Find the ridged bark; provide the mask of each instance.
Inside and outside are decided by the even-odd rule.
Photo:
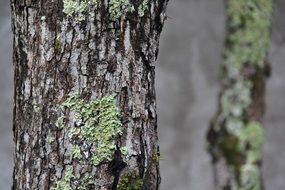
[[[138,1],[130,0],[89,1],[65,0],[11,0],[12,14],[12,25],[14,37],[14,51],[13,55],[15,70],[14,119],[15,163],[12,189],[18,190],[79,189],[87,189],[104,190],[109,189],[134,190],[138,189],[153,190],[158,189],[160,181],[158,157],[156,103],[154,83],[155,71],[155,63],[158,51],[159,38],[163,25],[167,0],[142,0]]]
[[[264,111],[265,81],[270,71],[269,63],[266,61],[269,44],[272,4],[272,0],[225,0],[225,7],[227,20],[226,25],[227,34],[225,44],[224,63],[222,67],[222,86],[219,98],[219,107],[216,115],[213,119],[207,136],[209,149],[213,159],[216,186],[215,189],[220,190],[259,190],[263,189],[262,175],[261,172],[262,152],[263,132],[262,123]]]

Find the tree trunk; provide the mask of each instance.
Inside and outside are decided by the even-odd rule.
[[[215,174],[216,189],[231,190],[259,190],[263,189],[261,169],[263,133],[262,122],[264,111],[265,79],[271,70],[267,61],[267,55],[269,43],[272,4],[272,0],[226,0],[227,34],[225,45],[225,54],[224,63],[222,69],[222,87],[219,99],[219,108],[216,115],[212,121],[208,134],[209,150],[212,156]]]
[[[155,69],[155,62],[158,52],[159,38],[163,25],[167,0],[129,0],[111,0],[107,1],[91,0],[11,0],[12,10],[12,23],[14,38],[15,91],[14,124],[15,158],[13,189],[18,190],[42,189],[65,190],[74,189],[119,190],[157,190],[160,182],[158,157],[159,151],[157,140],[157,129],[156,102],[154,85]]]

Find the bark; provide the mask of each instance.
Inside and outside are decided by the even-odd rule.
[[[222,67],[222,86],[219,98],[219,107],[217,113],[213,119],[207,136],[209,149],[213,159],[216,186],[215,189],[232,190],[259,190],[263,189],[262,176],[261,171],[263,134],[262,122],[264,111],[265,81],[270,71],[269,63],[266,60],[269,43],[272,4],[272,0],[225,0],[226,8],[225,6],[227,21],[226,25],[227,35],[225,45],[224,63]]]
[[[12,25],[14,37],[14,51],[13,55],[15,71],[14,112],[14,119],[15,163],[12,189],[18,190],[43,189],[91,189],[102,190],[106,189],[137,190],[141,189],[150,190],[158,189],[160,181],[158,157],[156,102],[154,83],[155,71],[155,63],[158,52],[159,38],[163,25],[167,0],[138,0],[81,1],[71,0],[11,0],[12,14]]]

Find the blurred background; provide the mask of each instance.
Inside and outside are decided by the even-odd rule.
[[[162,179],[161,190],[212,190],[212,174],[210,158],[205,149],[205,135],[209,121],[215,112],[217,103],[217,96],[219,88],[219,69],[223,47],[224,31],[224,14],[223,0],[170,0],[167,13],[168,17],[161,37],[160,50],[157,68],[156,82],[158,105],[160,148],[162,156],[161,165],[161,171]],[[265,120],[264,173],[266,190],[285,190],[285,73],[285,0],[275,0],[271,45],[269,59],[273,67],[272,75],[267,84],[267,109]],[[7,190],[11,188],[13,161],[13,139],[12,130],[13,88],[12,41],[12,36],[10,26],[10,13],[9,0],[0,0],[0,190]]]

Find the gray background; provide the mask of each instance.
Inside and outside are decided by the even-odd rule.
[[[210,119],[215,112],[219,87],[218,79],[224,35],[224,25],[223,0],[171,0],[167,11],[168,18],[162,35],[157,70],[156,84],[158,101],[159,131],[162,158],[161,165],[162,182],[161,190],[212,190],[212,175],[210,159],[205,150],[205,143],[204,136]],[[285,184],[285,110],[285,66],[284,62],[285,58],[285,0],[276,0],[274,13],[271,48],[269,57],[273,67],[272,77],[268,80],[267,97],[267,111],[265,119],[265,136],[266,140],[264,148],[264,171],[265,183],[267,190],[285,190]],[[10,13],[9,0],[0,0],[0,7],[0,190],[10,190],[13,162],[12,120],[13,98],[13,74],[11,46],[12,39],[10,27]]]

